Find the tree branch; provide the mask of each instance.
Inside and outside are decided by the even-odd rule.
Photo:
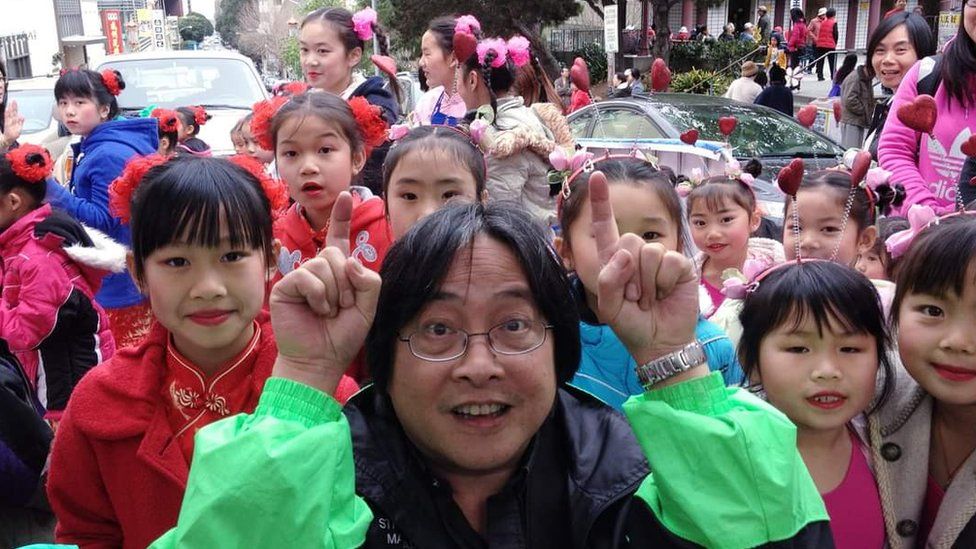
[[[602,8],[602,5],[598,4],[596,0],[585,0],[587,5],[602,19],[604,18],[604,12]]]

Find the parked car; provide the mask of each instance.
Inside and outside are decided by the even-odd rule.
[[[654,149],[664,143],[680,143],[680,135],[688,129],[697,129],[699,133],[697,147],[711,150],[725,159],[734,158],[743,164],[753,158],[759,159],[764,169],[755,185],[757,197],[770,217],[782,218],[783,195],[773,183],[779,170],[794,158],[803,158],[809,171],[836,166],[842,161],[844,150],[836,143],[822,134],[804,127],[793,119],[766,107],[741,103],[720,97],[690,94],[641,94],[632,97],[608,100],[592,104],[569,115],[569,125],[579,144],[591,150],[623,153],[635,149]],[[734,115],[738,122],[727,143],[718,126],[718,118]]]
[[[255,103],[268,97],[265,86],[250,59],[232,51],[184,51],[145,52],[110,56],[96,69],[114,68],[122,74],[127,86],[118,99],[122,114],[133,117],[149,106],[169,108],[194,105],[203,105],[213,118],[201,128],[199,137],[210,145],[216,156],[232,155],[234,151],[229,132],[239,119],[247,114]]]
[[[58,158],[66,148],[71,139],[71,135],[60,123],[56,116],[56,103],[54,95],[54,87],[58,77],[47,76],[34,78],[10,80],[8,88],[9,99],[17,101],[19,113],[26,118],[19,142],[45,146],[53,158]]]

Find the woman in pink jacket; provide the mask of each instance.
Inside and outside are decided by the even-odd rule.
[[[807,52],[807,27],[803,10],[799,8],[792,8],[790,13],[792,24],[787,45],[787,49],[790,53],[791,58],[790,65],[794,69],[799,65],[801,60]]]
[[[892,103],[891,113],[896,114],[902,105],[912,102],[919,93],[920,87],[935,97],[939,115],[931,136],[908,127],[900,121],[898,116],[889,116],[882,132],[878,149],[879,160],[882,167],[892,173],[892,180],[904,184],[908,195],[903,208],[905,212],[913,204],[926,204],[941,213],[956,209],[956,185],[965,157],[960,148],[976,130],[976,0],[966,0],[958,33],[940,56],[925,58],[914,65],[904,77]]]

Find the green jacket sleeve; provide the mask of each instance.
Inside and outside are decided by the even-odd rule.
[[[796,448],[796,428],[784,415],[768,404],[740,388],[726,388],[719,373],[631,397],[623,406],[652,470],[636,493],[664,527],[679,537],[710,548],[752,547],[792,538],[809,523],[829,520],[822,500]]]
[[[338,403],[328,395],[304,385],[280,378],[269,378],[255,412],[250,415],[241,414],[215,423],[201,430],[196,436],[191,470],[177,526],[154,543],[153,548],[268,547],[338,548],[346,549],[362,545],[372,517],[369,507],[355,493],[355,475],[349,427]]]

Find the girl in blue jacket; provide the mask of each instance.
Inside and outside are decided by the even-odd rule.
[[[67,212],[82,223],[106,233],[114,240],[127,246],[131,245],[129,227],[110,213],[108,191],[110,183],[121,174],[127,161],[134,156],[155,153],[158,147],[157,121],[153,118],[127,119],[120,118],[117,97],[125,87],[121,74],[110,68],[99,73],[88,70],[71,70],[62,75],[54,87],[61,120],[73,134],[81,136],[80,143],[72,145],[75,162],[68,186],[48,185],[47,200],[54,206]],[[117,347],[121,348],[136,344],[148,330],[150,319],[148,306],[127,272],[107,275],[95,299],[107,312]]]
[[[558,211],[562,235],[556,238],[555,245],[568,269],[574,272],[573,283],[581,315],[580,329],[582,352],[579,368],[570,384],[586,391],[619,410],[631,395],[641,394],[643,390],[635,371],[636,363],[621,341],[608,326],[600,323],[595,316],[597,280],[602,264],[591,227],[592,212],[588,200],[588,181],[592,171],[588,173],[583,168],[572,174],[560,200]],[[610,185],[610,198],[619,232],[641,235],[648,242],[658,242],[673,250],[684,251],[687,239],[680,199],[666,175],[658,171],[648,162],[635,158],[597,160],[595,168],[605,174]],[[733,346],[721,328],[699,316],[694,336],[704,347],[710,369],[721,372],[726,385],[737,385],[744,379]]]

